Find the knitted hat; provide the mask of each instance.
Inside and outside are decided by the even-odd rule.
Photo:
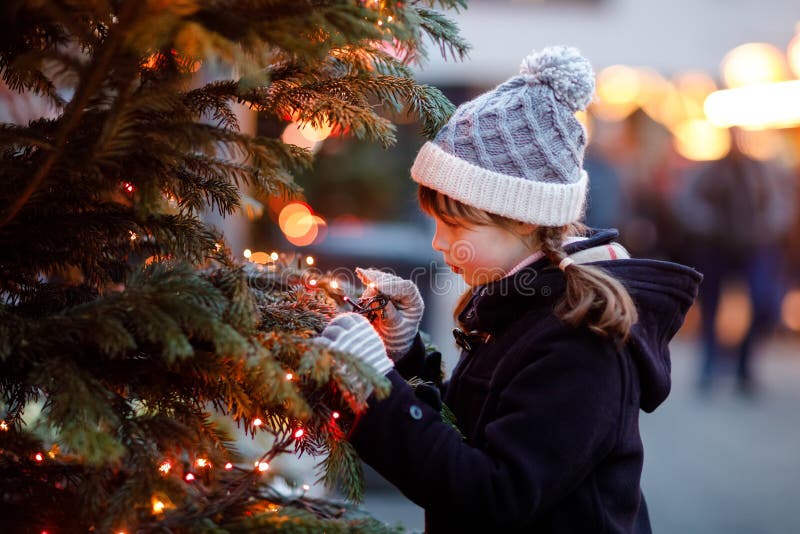
[[[516,220],[544,226],[559,226],[579,220],[583,214],[588,178],[582,167],[587,138],[585,129],[575,116],[575,111],[584,110],[594,95],[594,74],[589,63],[575,48],[558,46],[534,52],[523,60],[519,73],[494,89],[460,106],[432,142],[426,142],[416,157],[411,173],[415,181],[468,205]]]

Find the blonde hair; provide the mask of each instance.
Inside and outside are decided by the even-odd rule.
[[[598,267],[574,263],[565,269],[566,289],[564,296],[554,307],[555,315],[572,326],[584,325],[598,335],[625,340],[639,317],[636,308],[627,290],[621,282]],[[515,233],[518,225],[517,221],[478,209],[458,201],[433,189],[420,185],[418,191],[418,199],[422,210],[429,215],[437,217],[449,224],[495,225]],[[587,234],[587,229],[582,223],[573,223],[568,225],[557,227],[538,226],[531,235],[528,244],[531,249],[539,248],[553,265],[558,265],[567,255],[563,248],[563,241],[568,236],[578,236]],[[473,294],[470,288],[459,298],[454,311],[454,317],[457,324],[463,328],[458,318]]]

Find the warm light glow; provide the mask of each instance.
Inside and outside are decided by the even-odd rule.
[[[269,256],[264,252],[251,252],[250,258],[249,258],[251,262],[259,264],[266,264],[269,260]]]
[[[787,49],[787,57],[790,68],[796,78],[800,78],[800,32],[791,41]]]
[[[155,499],[154,499],[152,503],[152,510],[154,514],[158,514],[163,513],[164,509],[165,509],[165,505],[162,501]]]
[[[314,215],[310,207],[305,202],[292,202],[283,207],[278,217],[278,223],[286,239],[295,246],[306,246],[321,241],[327,231],[327,224],[321,217]]]
[[[126,192],[131,193],[135,190],[135,188],[132,184],[128,182],[124,182],[123,184],[123,188]]]
[[[642,110],[654,120],[670,128],[676,124],[686,119],[679,93],[674,84],[666,79],[656,70],[648,68],[640,68],[638,72],[640,83],[640,90],[637,97],[637,101]]]
[[[338,281],[336,280],[331,280],[329,284],[329,286],[333,289],[338,289],[339,287]]]
[[[210,462],[207,459],[203,458],[198,458],[195,463],[196,466],[202,468],[211,466]]]
[[[293,202],[286,205],[281,211],[278,218],[279,226],[284,233],[288,235],[295,235],[300,236],[307,232],[312,224],[312,213],[310,208],[306,203],[300,202]]]
[[[740,283],[733,283],[722,293],[718,312],[715,318],[715,331],[720,344],[724,347],[735,347],[739,345],[747,333],[752,321],[752,304],[746,287]]]
[[[303,484],[302,487],[303,490],[307,492],[308,491],[310,490],[310,485],[306,484]]]
[[[327,225],[326,221],[317,215],[312,215],[312,224],[307,233],[299,237],[285,236],[288,241],[294,245],[300,247],[322,242],[327,234]]]
[[[299,238],[304,236],[311,232],[314,225],[313,214],[298,212],[291,215],[285,220],[285,224],[281,228],[282,230],[287,237]]]
[[[781,307],[781,315],[783,323],[790,329],[794,331],[800,331],[800,289],[795,289],[788,291],[783,299]]]
[[[256,467],[259,472],[266,472],[269,468],[269,464],[266,462],[256,462]]]
[[[684,118],[696,119],[705,117],[703,109],[703,104],[708,95],[717,90],[716,84],[712,78],[706,73],[701,71],[688,71],[682,73],[675,78],[675,87],[679,94],[683,108]]]
[[[159,467],[159,471],[165,474],[166,474],[170,471],[172,466],[170,462],[163,462]]]
[[[191,482],[195,480],[195,477],[193,473],[187,473],[184,478],[187,482]]]
[[[332,414],[333,419],[338,419],[340,416],[339,412],[334,411]]]
[[[766,161],[778,158],[784,148],[784,143],[779,131],[773,130],[740,130],[736,132],[734,139],[737,146],[741,152],[754,159],[762,161]]]
[[[656,121],[666,126],[668,129],[673,130],[677,125],[682,123],[690,118],[685,105],[686,100],[671,82],[667,81],[659,90],[658,96],[654,96],[653,99],[643,106],[643,110]]]
[[[674,145],[679,154],[688,159],[696,161],[707,161],[720,159],[726,155],[730,149],[731,141],[729,132],[725,129],[718,128],[702,119],[687,120],[674,128]]]
[[[0,421],[0,430],[3,431],[7,431],[9,430],[9,426],[5,420],[1,420],[3,421]]]
[[[246,249],[243,251],[243,255],[246,259],[250,259],[252,254],[252,252],[250,249]]]
[[[137,239],[137,234],[134,232],[129,230],[130,240],[133,241]]]
[[[590,119],[590,116],[587,111],[576,111],[575,114],[576,119],[583,125],[587,132],[587,137],[591,139],[592,133],[592,123]]]
[[[225,464],[224,468],[227,470],[229,470],[233,468],[233,464],[230,462],[229,462]]]
[[[285,143],[294,145],[309,150],[313,153],[317,152],[322,145],[322,141],[330,135],[331,128],[321,128],[318,130],[307,124],[302,126],[296,122],[291,122],[285,129],[280,139]]]
[[[318,282],[316,279],[310,279],[309,281],[309,285],[313,287],[317,286]]]
[[[772,128],[784,128],[800,126],[800,80],[717,91],[711,94],[705,101],[704,108],[709,121],[718,127],[738,126],[745,129],[758,130]]]
[[[303,429],[299,429],[295,431],[294,436],[296,439],[300,439],[304,434],[304,430]]]
[[[259,418],[255,418],[252,423],[252,424],[254,427],[258,427],[262,425],[263,423],[263,421]]]
[[[292,381],[294,377],[295,376],[291,373],[287,373],[285,376],[286,380],[288,381]]]
[[[305,260],[308,265],[313,265],[315,262],[314,258],[311,256],[307,256]]]
[[[772,45],[767,43],[748,43],[735,48],[726,55],[722,62],[722,72],[726,85],[730,88],[736,88],[759,84],[771,83],[784,81],[789,78],[784,58],[782,52]]]
[[[270,255],[270,259],[273,261],[277,261],[279,259],[279,255],[278,253],[273,251]]]
[[[310,124],[310,122],[298,127],[300,134],[308,140],[314,142],[321,142],[328,138],[331,134],[332,128],[329,124],[321,125],[315,127]]]
[[[637,71],[630,67],[622,65],[613,65],[602,70],[597,76],[597,82],[596,86],[597,100],[592,106],[592,112],[600,119],[610,121],[622,120],[632,113],[638,106],[637,102],[641,84]]]

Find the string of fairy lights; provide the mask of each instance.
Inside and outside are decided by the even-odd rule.
[[[279,219],[279,225],[288,241],[297,246],[305,246],[323,238],[327,224],[323,218],[315,214],[307,204],[300,202],[291,202],[285,206]],[[243,256],[260,270],[276,271],[283,266],[294,263],[298,269],[312,267],[315,263],[314,257],[310,255],[256,252],[246,249]],[[187,484],[193,484],[208,477],[208,472],[216,467],[208,458],[201,457],[188,464],[174,459],[164,459],[156,468],[161,477],[173,476],[178,466],[182,467],[181,478]],[[334,276],[319,274],[306,277],[306,288],[323,290],[357,308],[358,303],[349,299],[344,293],[338,280]],[[389,32],[387,25],[395,22],[396,9],[404,7],[402,2],[387,2],[380,0],[360,0],[360,4],[378,12],[377,26]],[[243,477],[256,473],[263,474],[270,470],[269,457],[279,452],[266,453],[249,467],[226,462],[221,468],[225,471],[241,471]],[[37,451],[31,455],[34,464],[42,465],[48,462],[69,462],[60,457],[61,452],[57,443],[47,451]],[[302,125],[297,129],[299,134],[313,144],[318,144],[331,134],[331,129],[319,128],[310,130]],[[164,494],[156,494],[151,497],[151,511],[154,516],[162,515],[175,506]],[[136,192],[136,185],[125,180],[120,185],[122,193],[130,199]],[[299,425],[290,434],[290,439],[303,440],[307,432]],[[160,59],[157,53],[148,58],[145,68],[156,68]],[[4,419],[0,421],[0,432],[12,432],[12,424]],[[201,66],[201,61],[191,60],[186,69],[195,73]],[[257,416],[250,423],[254,429],[262,428],[266,423]],[[332,424],[337,424],[342,414],[333,410],[329,415]],[[144,238],[130,229],[127,234],[131,242]],[[177,204],[177,199],[165,194],[165,199],[173,209]],[[296,379],[294,372],[287,371],[283,379],[290,382]],[[276,512],[281,507],[270,502],[265,510]],[[306,483],[299,486],[303,494],[311,490],[311,485]],[[298,143],[297,136],[287,138],[288,134],[283,136],[285,142]],[[55,534],[56,530],[43,529],[39,534]],[[160,258],[152,257],[145,260],[146,265]],[[127,534],[125,529],[112,531],[116,534]],[[63,482],[55,482],[57,488],[64,489]],[[223,246],[217,243],[217,251]],[[183,58],[178,58],[182,61],[190,61]],[[177,51],[171,53],[177,57]]]

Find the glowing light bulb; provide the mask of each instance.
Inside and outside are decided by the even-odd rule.
[[[249,249],[245,249],[243,252],[243,256],[247,259],[249,259],[252,255],[252,251]]]
[[[40,462],[42,462],[44,458],[44,456],[40,453],[36,453],[36,454],[34,457],[35,461]]]
[[[333,419],[338,419],[340,416],[339,412],[335,411],[332,414]]]
[[[273,251],[272,253],[271,251],[270,257],[272,261],[277,261],[279,257],[279,255],[278,253]]]
[[[303,429],[299,429],[294,433],[294,437],[297,439],[299,439],[304,435],[304,431]]]
[[[165,474],[167,474],[171,469],[171,463],[169,462],[163,462],[159,467],[159,471]]]
[[[266,472],[269,468],[269,464],[266,462],[256,462],[256,466],[259,472]]]
[[[263,421],[259,418],[255,418],[252,423],[252,424],[254,427],[258,427],[262,425],[263,423]]]
[[[329,285],[332,289],[338,289],[339,287],[338,281],[334,280],[332,280]]]
[[[193,473],[187,473],[184,478],[187,482],[191,482],[195,480],[195,477]]]
[[[387,21],[390,22],[394,21],[393,20],[393,15],[392,17],[391,15],[387,17]]]
[[[203,458],[198,458],[194,464],[198,467],[210,467],[210,464],[207,459]]]
[[[123,189],[129,193],[132,193],[135,189],[135,188],[132,184],[128,182],[124,182],[123,185]]]
[[[227,470],[229,470],[233,468],[233,464],[230,462],[229,462],[225,464],[224,468]]]
[[[153,504],[152,505],[152,509],[154,514],[158,514],[163,513],[164,509],[165,509],[165,505],[162,501],[158,500],[154,500]]]
[[[137,239],[137,235],[135,232],[131,231],[129,231],[130,236],[130,240],[133,241]]]
[[[309,285],[313,287],[317,285],[317,283],[318,283],[316,279],[312,279],[309,281]]]
[[[0,421],[0,430],[4,431],[8,431],[9,430],[9,426],[5,420],[1,420],[3,421]]]
[[[305,260],[308,265],[313,265],[315,262],[314,258],[311,256],[307,256]]]
[[[286,380],[289,381],[293,380],[294,376],[293,373],[287,373],[285,376]]]
[[[308,491],[310,490],[310,486],[307,484],[303,484],[302,487],[303,490],[307,492]]]

